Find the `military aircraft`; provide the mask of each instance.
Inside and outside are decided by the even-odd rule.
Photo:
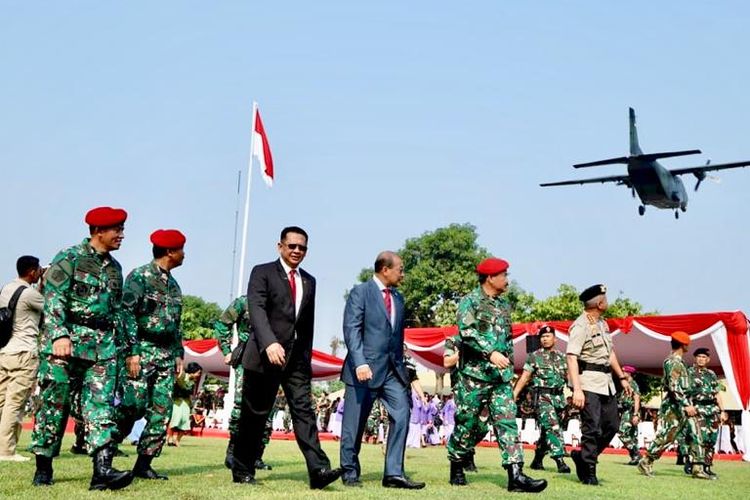
[[[668,170],[659,163],[657,159],[699,154],[701,150],[689,150],[644,154],[640,147],[637,134],[635,112],[633,108],[629,108],[630,140],[630,156],[620,157],[573,165],[574,168],[582,168],[613,164],[627,164],[628,175],[617,175],[539,184],[543,187],[610,182],[630,188],[633,196],[638,195],[642,203],[638,208],[639,215],[643,216],[647,205],[662,209],[674,209],[675,218],[679,218],[679,211],[685,212],[688,204],[688,196],[680,175],[692,174],[698,179],[693,190],[697,191],[700,185],[707,177],[707,172],[750,166],[750,161],[746,161],[711,165],[709,160],[704,166],[700,166]]]

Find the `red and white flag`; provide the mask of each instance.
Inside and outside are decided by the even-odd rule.
[[[256,108],[255,112],[253,138],[252,155],[258,159],[262,177],[266,184],[270,187],[273,185],[274,171],[271,151],[268,139],[260,115],[259,110]]]

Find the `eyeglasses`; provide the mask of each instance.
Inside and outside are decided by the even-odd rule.
[[[288,249],[293,251],[298,249],[303,252],[305,252],[309,249],[306,245],[298,244],[286,244],[286,245]]]

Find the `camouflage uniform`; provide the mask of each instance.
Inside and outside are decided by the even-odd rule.
[[[489,431],[489,428],[486,419],[477,418],[475,422],[477,426],[473,432],[473,442],[471,455],[474,454],[473,448],[482,441]],[[444,357],[450,357],[460,352],[460,339],[458,335],[446,338],[444,346]],[[454,395],[460,390],[461,379],[459,371],[460,359],[458,364],[451,368],[450,376]]]
[[[717,441],[721,412],[717,402],[719,390],[719,383],[716,374],[710,368],[688,367],[688,376],[691,383],[688,394],[696,409],[701,424],[700,428],[702,441],[705,452],[705,466],[713,466],[714,449]]]
[[[685,407],[692,404],[688,392],[690,385],[687,368],[679,354],[672,353],[664,362],[664,373],[662,381],[662,387],[665,394],[659,412],[659,428],[653,441],[648,448],[646,457],[649,463],[659,458],[665,449],[672,444],[680,430],[684,429],[690,441],[690,453],[693,464],[703,464],[705,455],[701,435],[701,425],[699,417],[689,417],[685,412]]]
[[[523,369],[531,374],[531,389],[535,394],[537,419],[541,432],[537,445],[550,451],[551,457],[555,458],[562,457],[565,453],[561,422],[566,403],[563,390],[567,382],[567,364],[565,356],[557,350],[541,348],[529,355]]]
[[[135,379],[123,375],[121,384],[122,400],[117,412],[121,440],[130,430],[136,420],[146,417],[146,424],[138,442],[138,454],[152,457],[159,456],[164,445],[173,406],[173,392],[175,384],[175,359],[184,357],[181,328],[182,298],[181,289],[172,274],[162,269],[154,261],[133,270],[126,279],[123,296],[123,316],[126,330],[130,336],[138,338],[130,353],[140,356],[140,373]]]
[[[41,358],[38,376],[40,389],[41,406],[37,412],[29,449],[35,454],[50,458],[58,455],[71,403],[71,395],[81,393],[81,414],[85,428],[87,450],[91,455],[111,442],[116,431],[113,412],[116,382],[117,332],[122,329],[121,315],[122,273],[120,264],[109,254],[96,253],[87,237],[81,244],[58,253],[46,275],[43,333],[40,340]],[[66,359],[53,356],[53,342],[61,338],[69,338],[72,345],[71,356]]]
[[[456,389],[456,425],[448,444],[448,457],[453,462],[463,462],[470,454],[474,446],[481,410],[488,407],[502,459],[503,465],[523,463],[523,453],[518,438],[518,428],[515,420],[516,410],[511,383],[513,376],[513,350],[509,302],[500,296],[490,298],[479,286],[461,300],[458,310],[458,325],[461,344],[460,351],[460,383]],[[510,359],[510,365],[502,370],[488,361],[488,357],[495,350]]]
[[[250,326],[247,305],[247,296],[243,295],[234,299],[232,303],[227,307],[214,325],[214,335],[224,356],[231,354],[232,349],[233,328],[236,324],[238,336],[238,344],[245,344],[249,338]],[[244,368],[240,362],[234,369],[235,373],[235,386],[233,406],[230,415],[228,429],[231,439],[237,435],[243,396]],[[265,428],[260,453],[261,458],[264,448],[268,445],[273,429],[273,416],[270,415]]]
[[[640,389],[634,378],[629,382],[634,394],[630,396],[626,395],[624,391],[620,393],[618,404],[620,410],[621,420],[619,431],[619,438],[632,457],[638,454],[638,426],[633,424],[632,420],[635,415],[635,395],[640,395]]]

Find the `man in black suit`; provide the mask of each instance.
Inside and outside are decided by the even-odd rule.
[[[255,484],[254,463],[260,448],[267,419],[274,403],[279,385],[283,388],[290,409],[296,440],[306,460],[311,489],[323,488],[341,476],[341,469],[331,469],[330,462],[320,445],[313,407],[311,388],[311,360],[313,340],[315,297],[315,278],[299,267],[307,252],[308,235],[302,228],[292,226],[282,229],[278,250],[281,259],[253,267],[248,286],[248,308],[252,332],[246,345],[242,361],[244,369],[243,398],[237,443],[234,450],[233,482]]]
[[[404,473],[404,454],[410,415],[409,377],[403,360],[404,304],[402,296],[394,289],[403,281],[404,269],[401,258],[392,251],[380,252],[375,261],[374,277],[353,288],[349,295],[344,313],[343,330],[348,353],[342,371],[342,380],[346,385],[340,452],[341,465],[344,471],[342,480],[346,486],[361,487],[359,454],[364,426],[375,400],[379,398],[383,401],[390,421],[382,486],[411,489],[422,489],[426,483],[411,481]]]

